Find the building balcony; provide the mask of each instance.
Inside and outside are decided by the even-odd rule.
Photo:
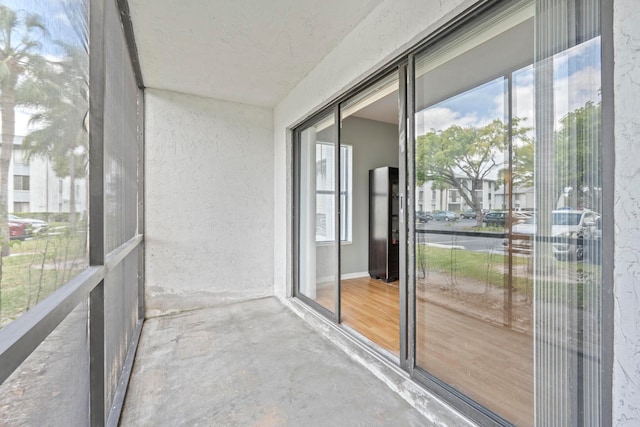
[[[338,425],[394,426],[426,425],[429,421],[401,397],[325,337],[312,331],[309,324],[286,307],[276,298],[269,297],[146,320],[143,330],[120,422],[120,426],[157,425],[231,425],[315,426]]]
[[[13,201],[16,202],[30,202],[30,191],[28,190],[14,190],[13,193]]]

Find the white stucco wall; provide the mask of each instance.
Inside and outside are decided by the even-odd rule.
[[[146,296],[147,316],[218,304],[222,302],[273,295],[273,115],[270,109],[220,101],[172,92],[147,89],[145,93],[146,122],[145,181]]]
[[[640,109],[640,37],[640,8],[637,0],[615,0],[614,5],[614,69],[616,173],[615,178],[615,262],[614,266],[615,282],[614,289],[615,301],[614,324],[613,413],[613,426],[640,426],[640,238],[640,174],[638,163],[640,156],[640,121],[637,116]]]
[[[274,255],[275,263],[274,274],[275,294],[283,299],[288,294],[291,284],[291,191],[291,150],[287,128],[301,120],[304,116],[318,108],[392,59],[473,4],[476,0],[385,0],[375,9],[284,98],[276,107],[274,113],[275,199],[274,208]]]

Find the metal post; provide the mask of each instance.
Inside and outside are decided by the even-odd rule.
[[[90,0],[90,131],[89,154],[89,193],[90,236],[89,259],[92,266],[103,265],[105,260],[104,249],[104,201],[103,197],[104,169],[104,107],[106,71],[104,30],[105,24],[105,7],[104,0]],[[104,322],[104,279],[90,294],[89,303],[89,318],[90,338],[89,342],[90,362],[90,417],[92,426],[103,426],[105,422],[105,357]]]

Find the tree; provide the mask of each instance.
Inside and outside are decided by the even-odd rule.
[[[47,68],[49,64],[38,52],[40,46],[36,33],[46,36],[47,32],[38,15],[27,13],[18,13],[7,7],[0,5],[0,112],[2,119],[2,132],[0,154],[0,243],[2,247],[2,257],[9,254],[9,240],[7,219],[8,209],[8,178],[9,168],[13,152],[15,129],[15,108],[26,100],[30,100],[30,104],[37,104],[39,99],[43,96],[50,84],[47,80],[39,78]]]
[[[512,155],[512,183],[514,187],[534,187],[534,173],[535,159],[534,144],[532,139],[528,138],[519,144],[513,146]],[[502,168],[499,172],[498,180],[495,186],[502,186],[509,183],[509,168]]]
[[[53,170],[59,178],[70,177],[70,202],[69,221],[73,226],[76,220],[75,183],[76,178],[85,176],[87,169],[88,137],[88,57],[84,49],[58,42],[66,54],[61,61],[54,63],[56,71],[53,80],[56,84],[47,96],[40,100],[37,112],[32,115],[29,124],[35,128],[24,138],[23,145],[29,159],[37,154],[51,159]]]
[[[461,196],[470,207],[476,211],[477,224],[481,226],[482,214],[482,201],[477,199],[477,190],[481,190],[484,179],[503,163],[498,161],[509,144],[509,128],[502,121],[497,119],[482,127],[463,127],[456,125],[450,127],[442,131],[432,131],[418,137],[416,151],[416,168],[417,180],[419,184],[429,181],[440,181],[458,190]],[[520,127],[520,119],[514,118],[511,132],[512,138],[524,139],[528,129]]]
[[[432,181],[431,190],[435,190],[440,192],[440,205],[439,209],[444,211],[443,202],[444,199],[443,194],[444,190],[445,190],[449,187],[446,182],[445,182],[441,180],[437,179]]]
[[[556,193],[562,205],[571,207],[597,209],[600,203],[601,173],[600,137],[601,133],[601,103],[596,104],[592,101],[587,101],[585,105],[572,111],[562,118],[560,128],[555,134],[555,154],[558,167],[555,171]]]

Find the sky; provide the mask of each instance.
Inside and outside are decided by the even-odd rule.
[[[568,113],[582,106],[590,100],[596,103],[600,100],[600,38],[595,38],[554,56],[554,107],[555,127],[559,130],[561,119]],[[506,120],[505,113],[505,103],[506,87],[504,78],[498,78],[418,112],[416,116],[417,135],[421,135],[432,129],[443,130],[453,125],[481,127],[496,119]],[[516,117],[525,118],[528,126],[534,126],[534,95],[534,66],[530,65],[515,72],[513,76],[514,101],[513,110]]]
[[[587,101],[599,102],[601,81],[600,68],[600,38],[597,37],[555,55],[553,61],[554,128],[560,130],[562,118],[572,111],[585,105]],[[453,125],[478,128],[486,125],[495,119],[506,121],[506,101],[507,87],[505,77],[500,77],[447,99],[416,113],[416,135],[420,136],[432,130],[441,131]],[[513,116],[523,119],[522,126],[529,127],[528,137],[535,138],[535,65],[529,65],[513,73]],[[492,179],[497,178],[500,165],[504,163],[504,153],[497,153],[494,157],[497,165],[488,177]]]
[[[52,41],[59,40],[76,45],[87,45],[86,27],[79,32],[74,26],[78,27],[79,22],[86,19],[88,9],[83,0],[0,0],[0,4],[11,8],[16,11],[24,11],[39,15],[49,34],[41,40],[44,54],[57,55],[61,53],[59,48]]]
[[[41,44],[40,53],[50,59],[54,60],[62,55],[63,51],[55,41],[61,41],[68,44],[88,47],[88,38],[86,17],[87,9],[84,0],[0,0],[0,4],[19,12],[23,11],[38,14],[49,34],[44,35],[39,32],[34,33],[38,37]],[[16,108],[16,116],[15,135],[24,136],[29,132],[28,123],[32,113],[20,108]]]

